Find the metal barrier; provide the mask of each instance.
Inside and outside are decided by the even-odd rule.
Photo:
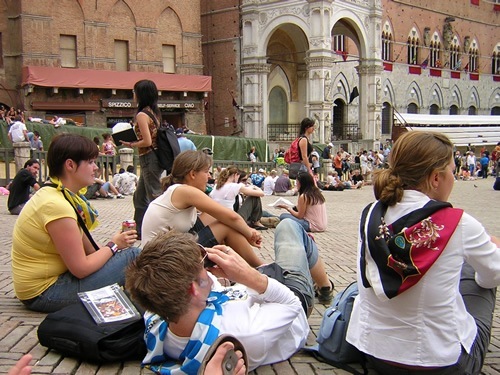
[[[300,124],[267,124],[268,136],[268,141],[293,141],[298,135],[300,128]]]
[[[16,169],[14,163],[14,150],[10,148],[0,148],[0,186],[6,186],[14,178],[18,171]],[[103,179],[108,181],[118,172],[120,164],[120,155],[110,156],[105,155],[103,156],[98,156],[96,162],[101,169],[104,168],[104,171]],[[31,157],[40,161],[40,167],[38,179],[40,183],[42,183],[47,180],[49,175],[48,166],[46,162],[47,156],[47,151],[31,150]],[[140,173],[140,168],[138,168],[139,162],[139,157],[134,154],[133,163],[135,168],[136,174]],[[103,167],[107,165],[108,169]]]

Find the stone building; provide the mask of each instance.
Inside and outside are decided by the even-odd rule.
[[[441,1],[425,0],[287,0],[207,0],[201,2],[202,38],[205,74],[213,77],[213,90],[208,99],[207,125],[211,132],[217,134],[237,134],[270,140],[271,146],[288,144],[296,136],[297,126],[303,117],[308,116],[317,119],[318,129],[315,133],[315,141],[325,143],[331,141],[354,152],[362,148],[376,148],[392,138],[397,113],[469,115],[491,115],[500,113],[500,30],[499,23],[500,5],[498,1],[472,0]]]
[[[0,32],[0,102],[5,106],[25,109],[26,116],[39,117],[49,119],[55,114],[91,126],[112,126],[115,122],[131,120],[135,112],[132,89],[135,82],[141,79],[151,79],[157,84],[160,96],[159,105],[163,114],[163,119],[177,126],[185,125],[198,132],[206,132],[204,99],[211,90],[211,77],[203,76],[201,47],[200,1],[193,0],[151,1],[127,0],[7,0],[0,3]]]

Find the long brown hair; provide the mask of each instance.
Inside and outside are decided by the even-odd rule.
[[[187,150],[178,155],[175,159],[173,164],[171,173],[161,180],[164,192],[170,185],[183,183],[186,176],[192,171],[199,172],[211,166],[212,160],[210,156],[201,151]]]
[[[216,182],[216,189],[221,189],[228,180],[231,176],[239,173],[239,171],[237,167],[233,165],[231,165],[221,171]]]
[[[429,188],[428,183],[428,177],[435,171],[444,171],[452,159],[453,153],[453,145],[449,139],[444,134],[431,132],[410,131],[401,136],[395,143],[390,153],[388,162],[389,168],[376,171],[373,177],[375,198],[390,206],[398,203],[402,198],[404,191],[412,189],[425,192]]]

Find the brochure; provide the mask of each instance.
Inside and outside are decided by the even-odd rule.
[[[138,140],[137,136],[131,124],[127,123],[117,123],[112,129],[112,135],[114,142],[117,146],[122,145],[120,141],[133,142]]]
[[[98,325],[102,325],[108,323],[132,321],[141,319],[141,316],[133,304],[118,284],[114,284],[102,288],[90,291],[78,293],[81,300]]]
[[[279,205],[285,205],[293,208],[294,204],[288,200],[284,198],[281,197],[278,199],[273,203],[268,204],[268,206],[272,207],[276,207]]]

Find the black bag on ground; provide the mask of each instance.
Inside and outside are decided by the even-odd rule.
[[[180,152],[180,149],[177,136],[175,133],[175,130],[172,125],[168,124],[159,124],[157,119],[151,112],[147,111],[142,111],[145,113],[153,120],[157,127],[157,148],[154,150],[157,156],[159,164],[162,169],[166,170],[167,174],[170,173],[175,159]]]
[[[57,351],[66,356],[73,357],[92,362],[107,362],[120,361],[145,358],[146,350],[144,339],[145,324],[142,318],[135,321],[111,323],[98,326],[82,303],[76,303],[53,313],[49,313],[39,326],[37,333],[40,344]]]

